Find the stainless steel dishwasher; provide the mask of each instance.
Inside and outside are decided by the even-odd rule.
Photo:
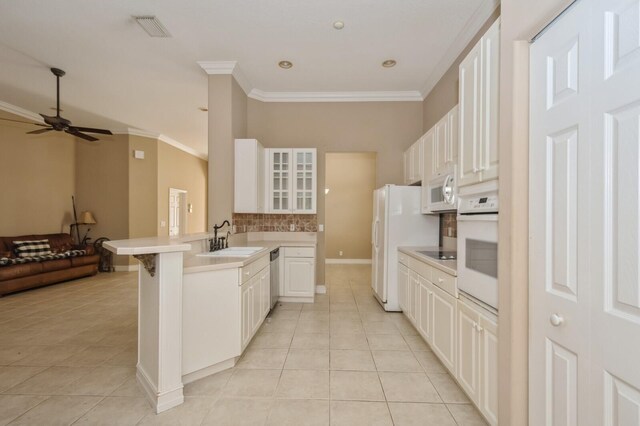
[[[279,296],[279,247],[270,252],[270,276],[271,298],[271,308],[272,310],[278,300]]]

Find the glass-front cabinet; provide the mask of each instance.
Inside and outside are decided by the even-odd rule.
[[[291,150],[276,150],[274,149],[270,151],[270,180],[271,184],[270,197],[270,210],[273,212],[289,212],[291,208],[289,197],[291,190],[291,182],[290,178],[291,164]]]
[[[268,149],[269,167],[269,210],[273,213],[316,213],[316,190],[317,186],[316,179],[316,149]]]

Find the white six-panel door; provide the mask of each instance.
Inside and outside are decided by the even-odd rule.
[[[530,386],[530,425],[640,425],[640,275],[639,271],[640,187],[640,0],[580,0],[531,46],[530,81]]]

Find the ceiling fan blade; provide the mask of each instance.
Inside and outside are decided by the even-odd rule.
[[[0,117],[0,120],[13,122],[27,124],[45,127],[49,127],[48,125],[40,123],[31,122],[19,120],[17,120],[5,118]]]
[[[97,141],[100,140],[92,136],[82,133],[75,128],[70,128],[66,130],[65,131],[65,132],[85,140],[90,141]]]
[[[53,128],[47,128],[43,129],[40,129],[32,131],[27,132],[27,134],[36,134],[34,135],[40,134],[53,130]]]
[[[93,128],[83,127],[74,126],[72,127],[76,129],[79,131],[91,133],[95,133],[102,134],[111,135],[113,134],[110,130]]]

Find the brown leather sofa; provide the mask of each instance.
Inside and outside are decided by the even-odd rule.
[[[95,275],[98,269],[99,256],[95,254],[93,246],[75,246],[70,234],[27,235],[8,237],[0,237],[0,255],[14,252],[13,241],[23,240],[35,240],[48,239],[52,251],[61,252],[71,249],[77,249],[86,250],[86,254],[66,258],[0,266],[0,297],[7,294],[31,288],[39,287],[81,277]]]

